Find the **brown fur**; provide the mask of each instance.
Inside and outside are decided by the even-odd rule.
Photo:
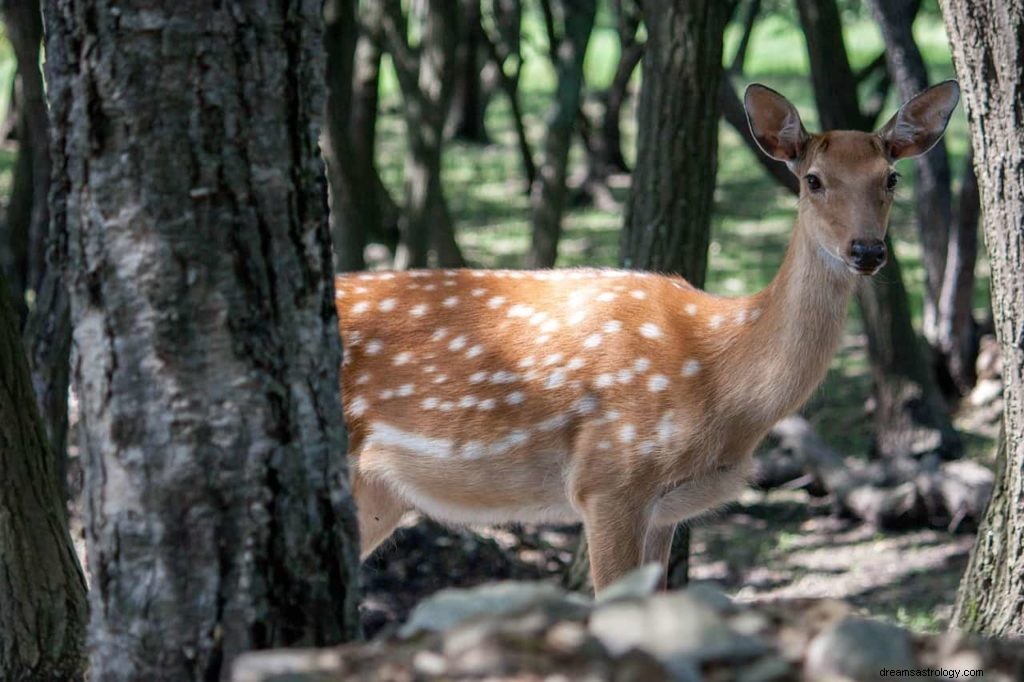
[[[645,560],[666,561],[673,524],[725,502],[742,486],[752,451],[775,421],[798,408],[821,381],[838,342],[856,275],[847,259],[851,240],[884,237],[892,195],[885,187],[892,166],[883,137],[857,132],[834,132],[811,137],[771,95],[758,91],[751,115],[754,132],[786,152],[796,175],[819,174],[825,193],[802,192],[795,231],[780,271],[768,288],[750,297],[724,298],[695,289],[679,278],[634,272],[579,270],[525,272],[456,270],[352,275],[336,278],[337,306],[346,351],[342,387],[350,440],[350,461],[365,556],[388,536],[404,511],[416,507],[439,519],[459,523],[582,519],[589,540],[594,584],[599,589]],[[788,125],[775,136],[771,125]]]

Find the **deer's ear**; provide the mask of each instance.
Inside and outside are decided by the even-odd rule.
[[[803,156],[809,138],[796,109],[787,99],[777,92],[761,84],[752,84],[747,87],[744,97],[744,105],[751,132],[761,149],[772,158],[791,164]]]
[[[904,104],[878,132],[888,154],[893,161],[923,154],[933,147],[944,133],[951,115],[959,100],[960,89],[956,81],[948,80],[928,88]]]

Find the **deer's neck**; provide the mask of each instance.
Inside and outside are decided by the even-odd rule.
[[[772,282],[763,291],[749,298],[748,305],[762,311],[757,321],[745,327],[726,352],[734,355],[724,364],[738,373],[731,378],[732,385],[742,388],[734,397],[743,404],[743,410],[768,426],[801,406],[823,379],[840,340],[849,301],[856,279],[841,262],[823,251],[801,218],[798,222],[781,268]]]

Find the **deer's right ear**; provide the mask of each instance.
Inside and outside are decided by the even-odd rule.
[[[760,148],[772,158],[792,164],[803,156],[809,138],[796,109],[785,97],[768,87],[758,84],[752,84],[747,87],[744,97],[744,105],[750,129]]]

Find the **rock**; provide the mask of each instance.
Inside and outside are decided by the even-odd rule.
[[[841,500],[841,504],[846,511],[880,528],[902,528],[919,524],[925,520],[927,516],[921,502],[917,487],[913,482],[908,481],[899,485],[891,487],[879,487],[872,485],[861,485],[849,491]]]
[[[757,657],[767,650],[757,639],[733,631],[724,619],[706,600],[684,592],[662,593],[643,600],[621,600],[597,606],[590,619],[589,629],[608,649],[614,655],[620,655],[631,649],[640,649],[650,652],[680,679],[689,679],[701,664],[716,661],[740,661]]]
[[[533,608],[546,610],[564,617],[582,617],[587,609],[588,600],[578,595],[568,593],[553,584],[540,582],[534,583],[509,581],[489,584],[470,589],[444,589],[422,602],[414,609],[408,621],[399,631],[399,636],[407,638],[425,632],[438,632],[448,630],[465,622],[480,618],[500,616],[520,612]]]
[[[662,567],[658,564],[651,563],[640,567],[632,571],[604,589],[596,599],[597,603],[606,603],[620,599],[645,597],[655,593],[660,586]]]
[[[917,669],[909,635],[906,631],[894,626],[866,619],[848,617],[823,630],[811,643],[808,649],[804,667],[805,678],[812,680],[867,680],[878,679],[880,669]]]

